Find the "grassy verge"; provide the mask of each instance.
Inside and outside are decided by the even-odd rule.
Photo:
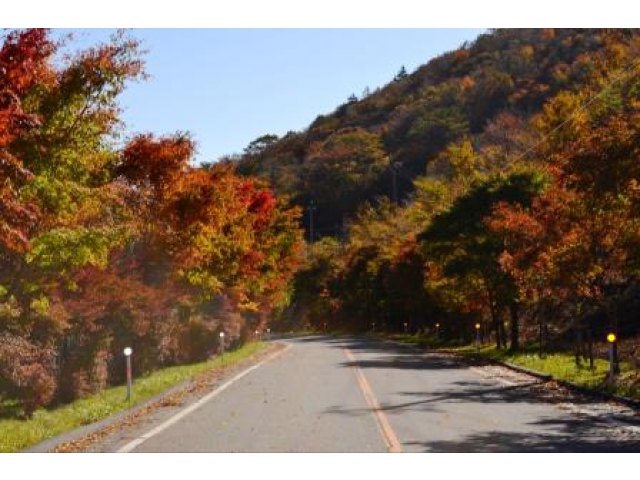
[[[401,335],[391,335],[390,339],[431,349],[445,351],[464,356],[479,356],[483,358],[508,362],[525,368],[552,375],[554,379],[567,381],[579,386],[624,396],[640,400],[640,389],[638,385],[633,383],[638,379],[638,374],[625,361],[620,364],[621,372],[617,379],[617,384],[614,388],[605,382],[609,368],[609,361],[602,359],[596,359],[594,369],[590,369],[587,362],[580,367],[576,366],[574,355],[570,352],[555,352],[547,354],[542,357],[534,350],[527,350],[512,352],[497,349],[493,346],[483,346],[478,353],[474,345],[448,345],[435,341],[432,337]]]
[[[78,427],[92,423],[127,409],[128,405],[125,399],[126,389],[123,385],[107,389],[100,393],[54,409],[42,409],[35,412],[32,418],[26,420],[12,419],[0,419],[0,452],[15,452],[25,449],[42,441]],[[156,371],[145,377],[134,379],[132,405],[137,405],[164,391],[205,371],[229,365],[244,359],[265,348],[266,344],[259,342],[249,344],[225,354],[224,359],[216,358],[200,363],[171,367]]]

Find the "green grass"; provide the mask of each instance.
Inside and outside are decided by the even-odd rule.
[[[552,375],[554,379],[567,381],[576,385],[596,390],[600,390],[634,398],[640,398],[640,392],[633,384],[636,374],[627,363],[621,361],[620,366],[621,372],[617,379],[617,383],[615,387],[608,385],[606,381],[609,369],[609,362],[604,359],[596,358],[594,364],[594,368],[590,369],[587,361],[577,367],[573,353],[567,352],[554,352],[540,357],[538,353],[530,352],[516,352],[510,353],[492,348],[482,348],[481,355],[494,359],[505,361],[530,369]]]
[[[484,358],[508,362],[525,368],[552,375],[554,379],[566,381],[582,387],[603,391],[633,398],[640,399],[640,388],[632,383],[638,378],[636,373],[626,362],[621,362],[620,366],[621,372],[617,379],[617,384],[614,388],[605,382],[609,368],[609,362],[604,359],[595,359],[594,370],[590,369],[586,361],[579,368],[576,364],[574,355],[570,352],[559,352],[549,353],[542,357],[533,349],[514,352],[499,350],[493,346],[483,346],[480,350],[479,355]],[[474,356],[478,355],[475,345],[460,345],[437,342],[431,337],[402,335],[393,335],[388,338],[410,344],[453,353],[465,356]]]
[[[0,452],[14,452],[19,451],[62,433],[97,421],[128,408],[128,404],[125,399],[126,387],[120,386],[107,389],[100,393],[54,409],[41,409],[35,412],[32,418],[24,420],[18,419],[0,419]],[[224,359],[216,358],[200,363],[171,367],[156,371],[145,377],[134,379],[132,405],[137,405],[164,391],[205,371],[229,365],[244,359],[265,348],[266,344],[259,342],[249,344],[225,354]]]

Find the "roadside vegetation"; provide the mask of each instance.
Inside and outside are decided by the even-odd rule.
[[[125,131],[118,98],[131,82],[145,80],[144,58],[137,41],[124,32],[116,33],[109,41],[84,50],[73,49],[73,39],[58,40],[49,29],[7,30],[0,34],[0,401],[18,405],[16,411],[27,417],[40,408],[91,396],[123,381],[123,348],[134,349],[134,375],[141,378],[160,368],[205,361],[217,349],[222,331],[228,347],[236,347],[265,329],[274,311],[285,306],[290,296],[290,284],[303,246],[298,209],[277,198],[264,180],[237,175],[229,162],[199,165],[194,162],[195,141],[183,131],[162,136]]]
[[[539,373],[550,375],[556,380],[565,381],[578,386],[593,390],[619,395],[640,401],[640,387],[637,382],[637,371],[627,362],[620,362],[619,366],[620,370],[614,386],[607,381],[610,365],[608,360],[601,358],[595,358],[593,368],[587,364],[576,365],[575,355],[571,352],[555,351],[540,353],[539,345],[533,345],[514,351],[506,349],[499,349],[494,345],[482,344],[479,350],[474,344],[463,344],[438,340],[432,336],[422,335],[416,335],[393,334],[379,337],[389,339],[427,349],[436,352],[445,352],[465,357],[487,359],[515,365]]]
[[[314,218],[314,230],[306,261],[295,278],[293,300],[281,317],[285,323],[356,332],[417,333],[431,335],[439,328],[441,340],[457,344],[473,344],[478,323],[484,341],[506,355],[517,355],[533,343],[542,344],[543,352],[567,354],[578,370],[584,365],[598,369],[607,356],[606,334],[615,333],[618,339],[614,352],[616,364],[627,362],[635,371],[625,383],[640,385],[640,170],[637,160],[640,150],[640,71],[637,54],[640,42],[637,30],[496,30],[435,59],[412,73],[398,76],[384,88],[349,102],[329,115],[320,117],[304,132],[292,134],[246,153],[239,170],[265,175],[271,167],[280,169],[275,186],[308,205],[306,219]],[[361,174],[350,169],[366,161],[371,164],[370,174],[377,172],[386,153],[388,164],[376,182],[368,178],[350,198],[335,188],[333,196],[316,194],[337,184],[341,172],[347,181]],[[326,159],[322,169],[335,168],[329,184],[320,186],[323,176],[314,176],[320,158]],[[342,228],[333,232],[325,222],[339,221]],[[291,172],[299,172],[299,182],[289,182]],[[557,370],[563,370],[564,361],[558,361]]]
[[[106,389],[97,394],[76,400],[69,404],[49,409],[42,408],[35,411],[29,419],[16,419],[15,410],[21,409],[17,402],[7,401],[0,403],[0,452],[14,452],[22,450],[65,432],[103,419],[111,415],[128,410],[129,405],[126,399],[126,386],[119,386]],[[218,356],[207,361],[191,364],[168,367],[134,380],[131,406],[134,407],[167,390],[205,372],[230,366],[255,354],[265,348],[266,343],[254,342],[227,353],[222,358]]]
[[[0,400],[26,418],[43,407],[92,396],[123,381],[122,352],[127,345],[135,351],[136,378],[167,367],[203,361],[215,351],[221,334],[235,348],[271,324],[273,330],[331,331],[435,335],[448,346],[472,345],[478,323],[488,354],[535,364],[527,346],[538,343],[546,357],[539,366],[580,382],[599,384],[608,333],[617,334],[615,354],[622,389],[640,386],[640,102],[640,31],[625,29],[527,29],[491,31],[409,73],[404,68],[384,87],[352,97],[330,114],[319,116],[305,131],[262,136],[247,146],[243,154],[208,164],[194,164],[195,143],[188,134],[132,134],[123,127],[117,100],[130,81],[144,81],[144,59],[135,40],[119,33],[109,42],[67,57],[45,29],[4,32],[0,54]]]

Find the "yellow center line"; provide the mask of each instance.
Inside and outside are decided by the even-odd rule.
[[[359,366],[356,358],[349,349],[344,349],[345,354],[353,366],[357,381],[369,407],[375,419],[384,440],[390,453],[400,453],[402,450],[401,445],[386,416],[382,410],[364,374]]]

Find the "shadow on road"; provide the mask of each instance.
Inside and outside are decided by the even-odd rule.
[[[418,423],[425,413],[432,416],[449,415],[464,411],[464,404],[469,405],[474,412],[483,412],[489,418],[503,414],[517,416],[519,411],[528,412],[529,421],[515,423],[519,426],[512,432],[506,423],[504,430],[471,428],[462,432],[448,432],[444,435],[430,435],[435,440],[409,441],[402,443],[412,449],[435,452],[640,452],[640,435],[604,422],[604,418],[583,417],[550,406],[549,402],[566,402],[567,398],[539,395],[545,388],[541,381],[522,382],[514,385],[504,385],[490,378],[481,377],[474,379],[469,371],[471,366],[446,356],[421,351],[415,347],[355,337],[341,338],[320,336],[295,339],[306,343],[317,342],[343,349],[347,348],[356,354],[358,361],[344,361],[338,365],[344,368],[357,368],[381,370],[386,379],[398,374],[416,376],[413,387],[425,385],[425,390],[400,390],[398,384],[392,381],[385,382],[386,396],[380,398],[380,410],[390,415],[391,419],[407,415]],[[336,415],[360,416],[370,412],[367,408],[349,409],[336,405],[325,413]],[[584,396],[571,397],[571,403],[592,405],[599,400]],[[549,405],[548,410],[536,406]],[[616,418],[613,412],[607,419]],[[430,422],[438,422],[431,416]],[[423,370],[426,376],[418,375]]]
[[[417,447],[426,452],[554,452],[560,453],[579,452],[640,452],[640,443],[634,435],[609,431],[603,438],[603,429],[609,428],[604,425],[599,425],[591,420],[564,417],[559,419],[547,419],[531,422],[531,426],[545,427],[549,432],[532,431],[523,433],[519,432],[491,431],[468,435],[458,440],[414,442],[407,442],[406,445]]]

